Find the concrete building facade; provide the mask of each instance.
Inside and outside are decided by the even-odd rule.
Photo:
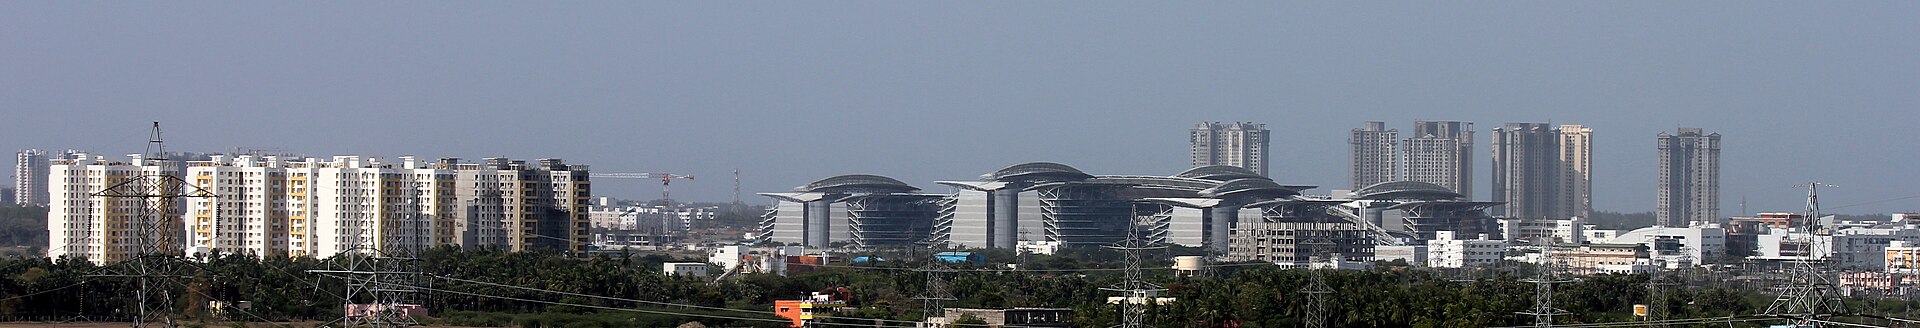
[[[1667,226],[1685,226],[1689,222],[1714,222],[1719,219],[1719,201],[1721,135],[1717,133],[1708,134],[1699,128],[1679,128],[1675,134],[1662,133],[1658,135],[1657,152],[1659,179],[1656,224]]]
[[[1401,174],[1398,180],[1428,183],[1445,187],[1454,192],[1471,198],[1473,194],[1473,152],[1474,138],[1473,123],[1456,121],[1416,121],[1412,133],[1401,146],[1403,153],[1400,166]]]
[[[1579,125],[1563,125],[1556,127],[1543,123],[1509,123],[1502,127],[1494,129],[1492,165],[1492,201],[1505,203],[1493,209],[1493,214],[1502,217],[1562,219],[1591,216],[1592,149],[1592,129]]]
[[[1592,216],[1592,193],[1593,165],[1592,152],[1593,130],[1583,125],[1560,125],[1556,130],[1558,142],[1558,162],[1556,167],[1559,171],[1556,182],[1558,190],[1556,196],[1556,212],[1555,219],[1563,219],[1575,217],[1587,218]]]
[[[1397,129],[1387,129],[1384,122],[1366,122],[1364,127],[1353,129],[1349,138],[1351,150],[1351,164],[1350,168],[1351,188],[1356,189],[1378,183],[1395,180],[1399,172],[1399,162],[1396,157],[1398,148]]]
[[[16,165],[13,172],[14,184],[14,195],[7,201],[24,206],[47,205],[50,200],[48,177],[50,167],[47,155],[44,151],[37,149],[28,149],[17,152],[16,157]]]
[[[203,160],[110,162],[100,159],[55,161],[60,203],[52,207],[49,228],[62,238],[51,242],[49,256],[83,256],[102,263],[124,260],[124,254],[91,250],[96,245],[109,245],[117,242],[100,238],[127,232],[128,202],[94,195],[110,181],[124,181],[138,172],[179,178],[182,191],[207,196],[183,198],[161,213],[180,234],[162,247],[193,254],[239,254],[323,257],[354,253],[382,256],[403,255],[434,246],[496,247],[518,251],[584,251],[588,230],[586,166],[543,160],[538,168],[502,159],[493,161],[519,167],[508,173],[447,159],[432,164],[406,157],[391,163],[373,157],[337,156],[328,159],[214,155]],[[455,185],[461,175],[491,177],[496,179],[468,179],[465,191]],[[491,212],[476,209],[478,204],[496,204]]]
[[[1205,122],[1197,125],[1190,132],[1190,149],[1191,167],[1223,165],[1245,168],[1263,176],[1268,176],[1271,156],[1269,131],[1263,124],[1247,122],[1224,123],[1216,122]]]
[[[179,162],[164,160],[147,160],[136,154],[130,161],[109,161],[99,157],[84,159],[63,159],[49,164],[47,179],[49,183],[48,214],[49,246],[46,252],[50,258],[69,257],[84,258],[97,264],[116,263],[140,254],[143,245],[151,245],[157,254],[180,254],[185,236],[180,216],[181,201],[145,201],[141,199],[94,196],[103,192],[131,195],[145,194],[148,189],[177,184],[181,172]]]
[[[578,252],[591,242],[590,224],[591,188],[588,165],[567,164],[558,159],[542,159],[535,163],[503,158],[488,158],[478,163],[463,163],[458,159],[442,159],[440,165],[454,169],[454,193],[457,198],[451,230],[462,246],[470,248],[492,247],[515,251],[539,251]]]
[[[1557,139],[1552,129],[1546,123],[1509,123],[1493,130],[1492,145],[1492,201],[1505,203],[1492,208],[1492,214],[1496,216],[1523,218],[1554,218],[1557,192],[1554,181],[1558,177],[1557,160]]]
[[[1453,231],[1441,231],[1436,233],[1434,238],[1426,242],[1428,266],[1444,268],[1458,268],[1495,265],[1505,258],[1508,241],[1488,238],[1483,235],[1469,237],[1456,235]]]

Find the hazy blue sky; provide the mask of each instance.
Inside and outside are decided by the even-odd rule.
[[[1186,168],[1186,130],[1200,121],[1257,121],[1274,130],[1276,180],[1345,189],[1348,130],[1374,119],[1406,132],[1415,119],[1473,121],[1478,129],[1476,188],[1485,199],[1489,130],[1505,122],[1578,123],[1596,129],[1596,209],[1645,212],[1654,208],[1654,135],[1684,126],[1725,134],[1723,214],[1736,215],[1741,197],[1757,210],[1799,210],[1804,200],[1795,185],[1814,178],[1842,186],[1822,195],[1829,207],[1918,195],[1914,125],[1920,118],[1920,2],[1319,2],[708,2],[94,2],[10,1],[0,7],[0,149],[73,148],[118,155],[142,150],[148,121],[162,121],[173,150],[220,151],[239,146],[277,146],[312,155],[363,154],[384,156],[562,158],[603,170],[695,173],[702,179],[674,185],[678,196],[722,202],[731,196],[730,169],[741,169],[746,192],[783,191],[818,178],[845,173],[886,174],[930,190],[945,190],[933,180],[966,179],[1021,161],[1056,161],[1107,174],[1171,174]],[[658,184],[630,181],[600,181],[598,194],[652,198]],[[1920,198],[1837,209],[1854,214],[1920,210]]]

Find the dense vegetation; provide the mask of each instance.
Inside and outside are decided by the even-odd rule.
[[[657,273],[664,257],[603,255],[585,259],[541,254],[431,249],[420,256],[417,268],[433,274],[399,282],[426,288],[418,300],[433,309],[436,323],[484,326],[672,326],[695,321],[711,326],[781,326],[770,313],[772,300],[796,298],[829,287],[849,287],[855,309],[835,320],[875,319],[920,320],[921,303],[916,299],[928,274],[910,269],[918,263],[885,263],[870,267],[837,266],[787,277],[753,274],[712,286],[704,279],[667,277]],[[1531,319],[1517,314],[1533,305],[1534,286],[1513,278],[1514,273],[1486,275],[1474,281],[1454,281],[1445,274],[1387,265],[1377,270],[1326,272],[1328,284],[1337,291],[1330,300],[1332,326],[1485,327],[1529,324]],[[164,284],[177,318],[212,321],[324,321],[339,317],[345,285],[339,279],[307,270],[339,269],[342,263],[310,259],[224,256],[200,262],[161,262],[187,276]],[[1218,267],[1211,277],[1172,277],[1169,270],[1148,269],[1149,279],[1163,285],[1178,302],[1151,307],[1149,322],[1161,327],[1299,327],[1308,272],[1258,265]],[[0,317],[15,320],[128,319],[135,286],[128,278],[88,277],[121,269],[96,267],[84,261],[27,259],[0,261]],[[952,307],[1057,307],[1073,309],[1077,326],[1106,326],[1118,322],[1117,308],[1104,303],[1110,293],[1098,289],[1118,282],[1118,271],[1005,271],[983,267],[963,267],[951,275]],[[1562,323],[1628,321],[1632,304],[1645,302],[1644,275],[1598,275],[1557,287],[1557,306],[1573,313],[1557,320]],[[1675,318],[1757,313],[1771,298],[1736,286],[1698,284],[1704,287],[1672,288],[1665,303]],[[1027,263],[1059,269],[1112,263],[1038,255]],[[251,310],[217,315],[205,305],[212,300],[253,302]],[[1895,312],[1912,304],[1894,302],[1873,311]],[[1096,259],[1113,255],[1084,251],[1074,257]]]
[[[433,311],[429,323],[470,326],[658,327],[697,321],[708,326],[784,326],[770,311],[774,299],[796,299],[824,288],[847,287],[853,291],[852,309],[835,320],[851,322],[857,318],[921,321],[920,294],[928,276],[915,261],[896,261],[829,267],[785,277],[761,274],[740,275],[716,285],[705,279],[667,277],[658,273],[662,262],[704,259],[674,259],[656,255],[603,254],[584,259],[548,254],[429,249],[408,265],[431,275],[403,277],[392,282],[423,288],[411,300],[428,306]],[[1376,270],[1327,272],[1327,282],[1335,291],[1329,302],[1332,327],[1469,327],[1527,325],[1532,318],[1516,314],[1533,305],[1534,286],[1517,280],[1526,268],[1509,268],[1512,272],[1459,275],[1385,264]],[[327,321],[341,317],[346,285],[340,277],[311,271],[349,269],[347,261],[276,257],[218,256],[205,260],[155,259],[155,266],[180,275],[156,282],[173,317],[194,321]],[[1098,289],[1119,283],[1120,254],[1102,249],[1071,249],[1058,256],[1018,256],[1004,250],[979,250],[992,265],[962,266],[948,276],[955,299],[946,306],[983,308],[1050,307],[1074,309],[1076,326],[1108,326],[1119,321],[1117,308],[1104,302],[1112,293]],[[1307,270],[1285,270],[1266,265],[1229,265],[1216,268],[1206,277],[1174,277],[1162,260],[1147,264],[1148,279],[1167,288],[1163,295],[1180,301],[1150,307],[1148,323],[1163,327],[1300,327]],[[127,320],[131,316],[137,280],[109,275],[131,273],[126,266],[97,267],[87,261],[24,258],[0,259],[0,320]],[[1629,321],[1632,305],[1646,302],[1645,275],[1599,275],[1558,286],[1555,305],[1572,313],[1557,319],[1560,323]],[[1697,277],[1686,287],[1669,289],[1665,303],[1671,317],[1719,317],[1760,312],[1772,298],[1750,287],[1719,283],[1720,278]],[[45,208],[0,206],[0,242],[45,247]],[[1908,315],[1916,303],[1889,301],[1872,304],[1857,300],[1849,307],[1865,313]],[[208,301],[248,301],[253,306],[246,311],[213,311]],[[925,259],[924,252],[899,251],[858,254],[887,259]],[[1630,224],[1651,214],[1609,214],[1608,222]],[[1200,254],[1199,250],[1175,248],[1151,257]],[[1004,263],[1016,263],[1027,271],[1006,271]],[[357,293],[352,302],[368,302],[366,293]]]
[[[48,245],[48,235],[46,229],[47,207],[26,207],[7,205],[0,205],[0,247],[33,247],[37,249],[42,248]]]

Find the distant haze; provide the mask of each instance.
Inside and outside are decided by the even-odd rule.
[[[1347,189],[1347,131],[1373,119],[1408,133],[1414,119],[1475,121],[1476,188],[1486,200],[1488,130],[1506,122],[1578,123],[1595,129],[1595,209],[1650,212],[1655,204],[1655,134],[1684,126],[1724,134],[1723,215],[1737,215],[1744,196],[1751,211],[1799,211],[1805,195],[1793,186],[1815,178],[1838,186],[1822,196],[1828,208],[1919,195],[1915,125],[1920,112],[1920,2],[1534,2],[1355,3],[1077,2],[690,2],[12,2],[0,3],[0,150],[77,148],[115,156],[141,151],[149,121],[163,121],[171,150],[216,152],[241,146],[280,147],[311,155],[360,154],[383,156],[561,158],[606,172],[694,173],[699,180],[674,182],[676,197],[696,201],[730,201],[732,168],[742,170],[747,202],[764,203],[752,192],[785,191],[818,178],[847,173],[887,174],[930,191],[944,191],[934,180],[964,179],[1024,161],[1058,161],[1098,174],[1172,174],[1187,168],[1186,130],[1200,121],[1256,121],[1274,130],[1275,178],[1283,182]],[[660,187],[652,181],[612,180],[597,182],[596,194],[652,200]],[[1920,210],[1920,198],[1833,209],[1853,214]]]

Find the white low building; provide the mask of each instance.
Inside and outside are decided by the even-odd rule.
[[[1401,260],[1411,265],[1420,266],[1428,265],[1429,248],[1425,245],[1380,245],[1375,247],[1375,261],[1390,262],[1396,260]]]
[[[1550,238],[1556,243],[1570,243],[1575,244],[1586,242],[1584,230],[1587,226],[1583,219],[1577,217],[1569,219],[1498,219],[1503,238],[1510,242],[1533,241],[1543,237]]]
[[[1853,270],[1872,270],[1883,269],[1887,264],[1886,250],[1896,241],[1912,244],[1920,241],[1920,230],[1909,226],[1880,226],[1871,228],[1848,228],[1834,231],[1830,237],[1831,252],[1834,262],[1839,268]]]
[[[695,277],[704,277],[708,276],[708,269],[710,264],[706,263],[684,262],[669,262],[663,264],[663,274],[670,276]]]
[[[709,254],[708,262],[719,267],[724,271],[731,271],[738,270],[738,273],[785,273],[786,256],[799,256],[805,254],[805,248],[800,246],[756,247],[751,247],[739,245],[729,245],[714,248]]]
[[[1592,240],[1597,243],[1632,244],[1646,246],[1650,253],[1649,257],[1660,263],[1666,263],[1670,266],[1693,265],[1715,261],[1726,254],[1726,230],[1717,224],[1701,224],[1689,227],[1647,227],[1628,231],[1608,240]]]
[[[1506,253],[1507,241],[1490,239],[1480,235],[1475,239],[1458,239],[1452,231],[1439,231],[1435,233],[1436,238],[1427,242],[1429,267],[1456,268],[1497,264],[1504,258]]]
[[[1756,255],[1751,258],[1779,260],[1812,257],[1829,259],[1836,268],[1850,270],[1884,270],[1888,265],[1888,251],[1895,242],[1904,242],[1908,245],[1920,244],[1920,229],[1906,225],[1881,225],[1873,227],[1851,227],[1833,230],[1825,235],[1813,234],[1783,229],[1771,229],[1768,233],[1756,236]]]

